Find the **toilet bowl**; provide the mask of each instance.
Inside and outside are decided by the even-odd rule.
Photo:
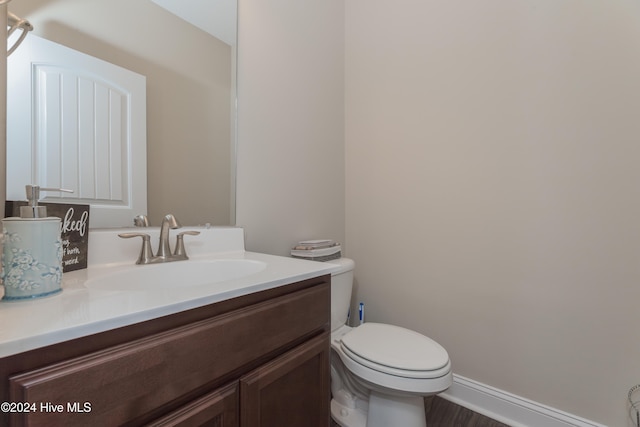
[[[332,274],[331,303],[332,318],[331,349],[331,389],[332,393],[331,412],[333,420],[343,427],[385,427],[389,426],[426,427],[424,397],[444,391],[452,384],[451,363],[446,350],[435,341],[414,331],[397,326],[378,323],[365,323],[357,327],[351,327],[346,324],[352,289],[354,262],[348,258],[330,261],[337,266]]]

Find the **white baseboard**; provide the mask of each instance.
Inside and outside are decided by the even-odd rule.
[[[439,396],[454,403],[513,427],[607,427],[602,425],[544,405],[529,400],[461,376],[454,374],[453,385]]]

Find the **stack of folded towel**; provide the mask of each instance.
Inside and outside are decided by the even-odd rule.
[[[318,261],[328,261],[341,258],[341,244],[332,240],[328,240],[314,240],[300,241],[291,251],[291,256],[295,258],[300,258]]]

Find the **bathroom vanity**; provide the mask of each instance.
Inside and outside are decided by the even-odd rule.
[[[63,293],[47,300],[0,304],[0,377],[0,402],[6,402],[0,414],[0,425],[17,426],[211,425],[218,426],[329,426],[329,395],[330,265],[235,251],[215,254],[214,259],[249,259],[266,263],[264,270],[241,278],[223,280],[215,286],[201,285],[182,291],[162,290],[143,298],[146,291],[108,291],[83,288],[92,278],[92,269],[71,276]],[[40,326],[39,334],[26,331],[5,334],[8,323],[18,313],[30,310],[36,318],[55,306],[70,307],[74,304],[85,304],[76,315],[67,316],[59,325]],[[102,313],[101,300],[114,305],[111,315]],[[212,254],[200,254],[195,258],[210,259]]]

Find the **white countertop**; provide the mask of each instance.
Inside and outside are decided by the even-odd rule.
[[[112,263],[105,266],[91,266],[86,269],[64,273],[61,293],[45,298],[27,301],[12,302],[0,301],[0,357],[7,356],[77,338],[137,323],[260,291],[331,273],[337,269],[335,264],[317,262],[236,250],[216,253],[215,258],[247,259],[265,262],[267,266],[263,270],[241,278],[218,282],[212,285],[156,290],[100,290],[87,288],[85,282],[90,279],[111,272],[132,267],[135,258],[126,262]],[[192,260],[211,259],[211,254],[190,255]],[[145,266],[135,266],[132,268],[145,268]]]

